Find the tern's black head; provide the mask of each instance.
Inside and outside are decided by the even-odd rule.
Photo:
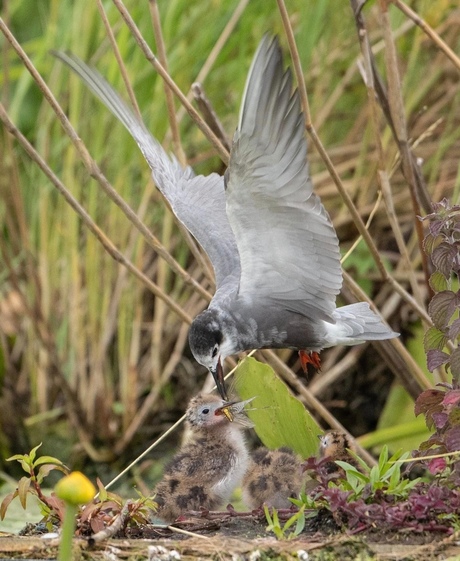
[[[223,333],[217,312],[212,309],[207,309],[196,317],[192,323],[189,333],[189,342],[191,350],[196,360],[211,372],[215,380],[217,388],[221,396],[225,399],[227,398],[223,376],[223,371],[220,358],[221,354],[221,348],[224,338]]]

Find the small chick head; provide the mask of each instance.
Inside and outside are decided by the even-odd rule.
[[[333,430],[319,436],[320,444],[320,457],[323,458],[327,457],[334,458],[338,458],[347,455],[347,449],[354,451],[354,446],[347,434],[337,430]]]
[[[200,394],[191,399],[185,415],[189,425],[193,428],[209,428],[222,426],[233,422],[244,427],[252,427],[253,425],[244,413],[244,406],[253,399],[242,401],[228,402],[213,394]]]
[[[192,398],[186,411],[186,418],[192,427],[209,427],[229,422],[226,416],[220,412],[221,408],[227,403],[219,397],[211,394],[200,394]]]

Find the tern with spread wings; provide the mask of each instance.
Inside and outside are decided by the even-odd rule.
[[[161,146],[108,83],[94,70],[72,55],[57,53],[58,57],[71,67],[128,130],[140,148],[150,167],[156,184],[178,218],[196,239],[210,258],[216,276],[216,292],[208,308],[193,320],[189,334],[190,347],[195,359],[212,373],[222,398],[226,398],[222,362],[225,357],[254,348],[290,348],[299,350],[304,361],[316,362],[317,354],[321,349],[337,345],[355,345],[365,341],[389,339],[398,336],[363,302],[336,308],[336,298],[343,284],[338,239],[330,218],[313,189],[308,167],[304,117],[301,111],[298,92],[292,89],[291,69],[283,70],[282,55],[278,40],[265,35],[254,57],[245,88],[238,126],[234,136],[228,168],[224,177],[214,173],[207,176],[196,176],[190,167],[182,168],[174,158],[170,158]]]

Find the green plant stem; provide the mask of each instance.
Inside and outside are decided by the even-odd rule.
[[[75,521],[78,507],[69,503],[66,503],[66,507],[62,529],[60,545],[59,550],[58,561],[72,561],[72,546],[75,527]]]

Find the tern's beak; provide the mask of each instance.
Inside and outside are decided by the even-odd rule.
[[[216,369],[212,369],[211,372],[215,381],[217,389],[221,397],[226,401],[228,401],[228,398],[225,386],[223,368],[221,363],[220,356],[217,362]]]

